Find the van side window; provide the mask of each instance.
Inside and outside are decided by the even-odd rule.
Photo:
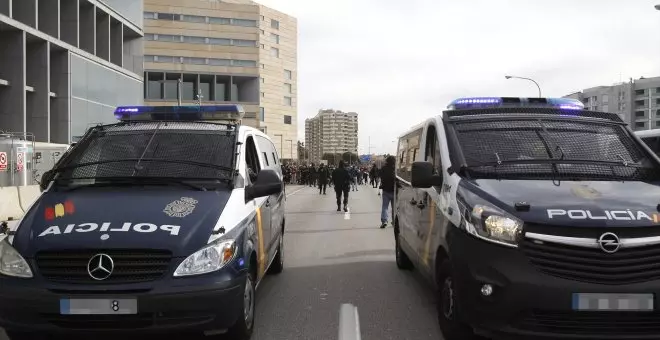
[[[268,159],[267,153],[266,152],[262,152],[263,155],[263,159],[266,166],[269,166],[270,165]]]
[[[273,163],[276,164],[277,164],[277,158],[274,152],[272,152]]]
[[[441,158],[439,140],[437,134],[436,128],[433,126],[429,126],[427,133],[426,143],[425,150],[425,161],[431,162],[433,165],[435,175],[436,174],[440,174],[442,170]]]
[[[261,169],[261,168],[256,147],[254,140],[252,136],[248,136],[246,140],[246,154],[247,174],[249,179],[251,183],[255,183],[257,175]]]
[[[399,144],[400,151],[399,160],[397,168],[397,175],[404,180],[409,182],[411,179],[412,164],[416,159],[420,149],[420,142],[423,130],[421,128],[412,132],[405,136],[401,137]]]

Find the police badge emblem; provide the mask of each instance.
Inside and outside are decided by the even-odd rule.
[[[175,217],[182,218],[192,213],[194,210],[198,201],[192,198],[188,197],[182,197],[178,200],[176,200],[168,204],[163,211],[166,214],[171,217]]]

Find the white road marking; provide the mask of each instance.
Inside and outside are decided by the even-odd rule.
[[[344,219],[346,220],[350,220],[350,208],[347,208],[347,210],[344,215]]]
[[[306,188],[304,187],[302,187],[295,191],[286,195],[286,197],[287,197],[291,196],[304,189]]]

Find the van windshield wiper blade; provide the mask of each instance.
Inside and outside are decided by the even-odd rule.
[[[141,177],[128,176],[124,177],[98,177],[76,178],[64,178],[56,179],[56,181],[77,180],[94,180],[99,182],[76,185],[65,187],[64,191],[72,191],[80,188],[101,187],[123,186],[142,185],[166,186],[173,185],[177,185],[186,187],[201,191],[206,191],[208,190],[206,186],[190,183],[192,181],[216,182],[223,180],[218,180],[206,178],[186,178],[164,177]]]
[[[59,173],[68,170],[88,166],[107,164],[113,163],[128,162],[154,162],[169,163],[191,165],[203,167],[211,168],[224,171],[232,172],[235,170],[229,167],[217,165],[209,163],[200,162],[185,160],[173,160],[150,158],[123,158],[125,159],[120,159],[97,161],[93,162],[79,163],[71,165],[64,166],[53,169],[53,173]]]
[[[560,164],[598,165],[609,166],[622,166],[638,168],[644,167],[640,164],[642,163],[623,160],[622,161],[606,160],[596,160],[574,159],[563,159],[541,158],[513,159],[506,160],[499,159],[498,155],[498,160],[489,162],[476,162],[469,165],[472,166],[496,166],[505,165],[528,164],[532,165],[539,164],[551,164],[555,165]]]

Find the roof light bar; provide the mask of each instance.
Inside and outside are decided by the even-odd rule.
[[[200,105],[188,106],[122,106],[116,108],[114,114],[117,119],[123,121],[157,121],[161,120],[174,121],[240,121],[244,116],[245,112],[241,105],[233,104],[225,105],[212,105],[204,106]]]
[[[498,97],[475,97],[473,98],[462,98],[452,101],[447,108],[451,110],[472,109],[476,109],[502,107],[548,107],[557,108],[563,110],[584,110],[584,104],[578,100],[570,98],[520,98]]]

